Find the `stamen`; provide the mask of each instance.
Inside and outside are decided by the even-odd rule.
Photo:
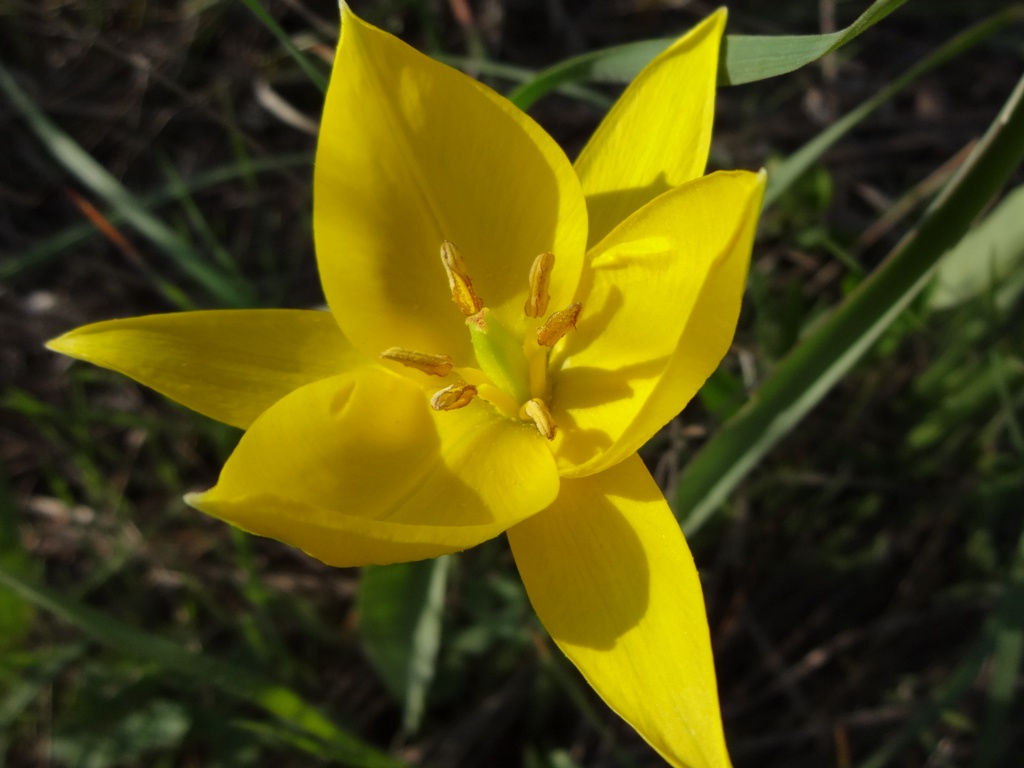
[[[522,409],[526,416],[532,419],[540,433],[550,440],[554,438],[557,427],[553,420],[549,410],[545,402],[538,398],[533,398],[525,403]]]
[[[405,366],[413,368],[427,374],[442,377],[447,376],[453,366],[452,358],[447,355],[433,355],[404,349],[397,347],[392,347],[381,353],[379,357],[401,363]]]
[[[477,388],[470,384],[453,384],[435,393],[431,399],[431,407],[438,411],[448,411],[462,408],[469,404],[477,394]]]
[[[552,347],[570,330],[575,329],[577,320],[582,308],[580,303],[575,303],[564,309],[553,313],[537,331],[537,340],[540,345],[546,347]]]
[[[530,396],[543,399],[548,397],[550,393],[548,389],[547,375],[549,348],[541,346],[533,335],[528,335],[523,343],[523,354],[527,361],[529,369],[530,387]]]
[[[529,275],[530,293],[524,308],[524,312],[527,317],[537,318],[543,316],[546,311],[550,297],[549,292],[550,277],[554,262],[554,255],[548,251],[536,257],[530,269]]]
[[[464,262],[456,247],[451,242],[446,240],[441,244],[441,259],[446,271],[453,301],[465,315],[469,316],[475,314],[485,305],[473,289],[471,281],[466,272]]]

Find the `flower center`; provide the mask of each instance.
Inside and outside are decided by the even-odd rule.
[[[553,439],[557,428],[547,404],[550,397],[547,379],[548,354],[553,346],[574,327],[581,311],[579,302],[554,312],[522,340],[505,327],[474,290],[463,259],[455,245],[445,240],[440,249],[441,260],[446,272],[453,302],[465,316],[478,367],[456,367],[451,357],[441,354],[430,354],[393,347],[381,353],[381,357],[441,378],[454,374],[460,380],[436,392],[430,400],[434,410],[447,411],[466,407],[476,396],[489,403],[510,418],[533,423],[548,440]],[[552,253],[542,253],[535,258],[528,275],[529,294],[523,310],[526,318],[542,318],[546,312],[550,298],[549,285],[555,259]]]
[[[492,384],[518,403],[523,403],[530,398],[530,368],[521,343],[512,333],[505,328],[494,314],[487,307],[467,318],[466,323],[479,367]]]

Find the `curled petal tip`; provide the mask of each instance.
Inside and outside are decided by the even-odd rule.
[[[76,357],[75,348],[79,346],[78,341],[80,337],[81,328],[77,328],[66,332],[56,337],[50,339],[44,342],[44,347],[52,351],[69,356]]]
[[[59,336],[44,342],[44,347],[52,351],[60,353],[64,353],[64,344],[61,343],[65,336]]]
[[[203,499],[208,493],[208,491],[198,491],[186,493],[183,497],[184,502],[189,506],[199,511],[203,511],[202,506]]]

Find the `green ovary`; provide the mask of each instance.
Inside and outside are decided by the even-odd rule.
[[[530,399],[530,374],[528,362],[523,352],[522,342],[512,335],[488,309],[484,308],[477,313],[467,318],[466,323],[470,331],[471,339],[479,367],[492,384],[521,405]]]

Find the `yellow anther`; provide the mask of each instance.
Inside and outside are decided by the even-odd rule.
[[[413,368],[427,374],[442,377],[447,376],[453,367],[452,358],[447,355],[433,355],[404,349],[397,347],[393,347],[381,353],[379,357],[400,363],[405,366]]]
[[[431,407],[438,411],[448,411],[462,408],[469,404],[477,394],[477,388],[470,384],[454,384],[438,391],[431,397]]]
[[[554,438],[557,427],[545,402],[538,398],[533,398],[525,403],[522,408],[522,413],[530,419],[532,419],[540,433],[550,440]]]
[[[524,312],[527,317],[537,318],[543,316],[546,311],[550,297],[549,292],[550,275],[554,264],[554,255],[548,251],[536,257],[530,269],[529,275],[530,291],[529,296],[524,307]]]
[[[483,302],[473,289],[471,281],[466,272],[462,258],[454,244],[447,240],[442,243],[441,250],[441,259],[447,274],[453,301],[465,315],[469,316],[475,314],[484,306]]]
[[[575,303],[564,309],[553,313],[537,331],[536,337],[539,344],[545,347],[552,347],[570,330],[575,329],[577,320],[582,308],[580,303]]]

